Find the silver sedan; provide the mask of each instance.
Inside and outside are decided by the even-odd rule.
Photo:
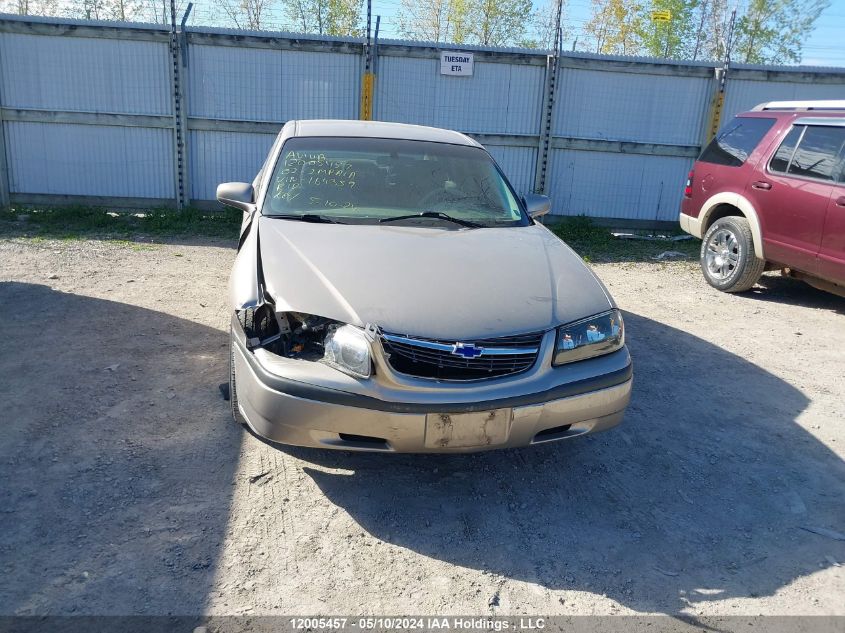
[[[631,396],[632,364],[625,342],[623,317],[604,286],[575,253],[534,218],[549,211],[549,199],[535,195],[518,196],[488,152],[471,138],[453,131],[393,123],[345,121],[292,121],[284,126],[253,183],[221,183],[216,194],[221,203],[244,211],[239,247],[230,280],[231,321],[230,398],[234,418],[265,438],[287,444],[350,450],[413,452],[465,452],[552,442],[606,429],[619,423]]]

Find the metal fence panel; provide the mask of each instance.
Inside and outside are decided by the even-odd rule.
[[[565,68],[562,73],[558,93],[553,131],[554,135],[584,138],[620,140],[672,144],[697,144],[700,140],[712,87],[712,80],[702,77],[638,74],[628,74],[616,71],[588,70]]]
[[[539,129],[545,68],[534,65],[475,62],[473,76],[447,76],[439,75],[439,59],[388,56],[380,58],[376,83],[375,109],[376,117],[381,120],[436,126],[474,133],[518,134],[539,134]]]
[[[346,119],[357,118],[358,102],[360,91],[360,56],[329,52],[291,51],[223,46],[192,45],[189,50],[189,78],[188,111],[190,116],[223,119],[284,122],[299,118],[333,118]]]
[[[722,122],[724,124],[737,114],[746,111],[763,102],[787,100],[838,99],[845,99],[845,76],[843,76],[843,84],[832,84],[794,83],[782,81],[761,81],[742,79],[728,79]]]
[[[191,158],[191,198],[197,200],[214,200],[218,183],[231,181],[251,182],[259,171],[275,138],[273,134],[242,133],[192,130],[189,135],[189,154]]]
[[[602,218],[619,218],[652,221],[677,221],[685,178],[692,163],[691,159],[674,157],[564,150],[557,149],[552,151],[550,190],[552,213],[566,215],[585,215]]]
[[[172,63],[166,29],[4,15],[0,20],[0,100],[11,193],[171,199],[175,196]],[[685,175],[702,137],[715,86],[710,65],[575,54],[562,55],[554,114],[548,180],[554,212],[623,219],[675,221]],[[188,111],[187,157],[191,200],[213,200],[218,182],[252,179],[269,149],[276,126],[294,118],[358,118],[364,45],[361,40],[195,29],[183,37],[187,65],[180,67]],[[546,72],[543,55],[468,47],[477,52],[472,77],[440,76],[437,45],[388,42],[376,60],[375,118],[449,128],[480,135],[520,193],[533,189],[543,113]],[[735,66],[728,76],[723,122],[734,114],[769,100],[845,98],[845,71]],[[0,199],[6,200],[5,182],[0,182]]]
[[[168,66],[170,57],[167,45],[161,42],[46,36],[12,33],[3,33],[0,37],[0,51],[3,105],[10,107],[50,110],[81,111],[158,115],[173,113]]]
[[[5,129],[8,155],[14,158],[10,162],[10,190],[14,193],[27,193],[152,198],[172,198],[174,194],[174,172],[172,158],[172,135],[169,129],[21,122],[5,122]]]

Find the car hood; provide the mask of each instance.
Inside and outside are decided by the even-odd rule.
[[[258,229],[262,269],[267,291],[280,311],[304,312],[358,325],[373,324],[389,332],[447,340],[486,338],[543,330],[607,310],[612,303],[605,289],[579,256],[543,226],[457,230],[417,226],[320,224],[260,217]]]

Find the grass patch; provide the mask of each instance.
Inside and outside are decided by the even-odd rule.
[[[699,255],[700,241],[696,239],[675,241],[670,238],[676,235],[685,235],[680,231],[655,231],[654,234],[667,237],[647,240],[622,239],[614,237],[609,228],[598,226],[587,216],[570,216],[558,219],[547,220],[549,228],[587,261],[598,262],[639,261],[661,261],[653,259],[668,251],[682,253],[684,257],[664,258],[668,260],[697,260]],[[646,231],[624,231],[644,235],[652,234]]]
[[[23,237],[38,242],[48,239],[108,239],[136,250],[148,250],[156,247],[136,241],[139,236],[166,237],[197,236],[237,239],[241,220],[241,214],[235,211],[205,212],[190,208],[181,212],[165,209],[154,209],[141,212],[113,211],[103,208],[81,207],[65,207],[50,209],[21,208],[0,212],[0,235]],[[676,251],[684,254],[687,259],[698,260],[700,240],[673,241],[669,239],[641,240],[626,240],[613,237],[609,228],[598,226],[587,216],[570,216],[561,218],[547,218],[548,226],[587,261],[600,262],[629,261],[649,261],[667,251]],[[679,228],[674,234],[681,235]]]
[[[69,239],[102,238],[129,242],[133,236],[143,235],[162,236],[200,236],[237,238],[242,216],[236,212],[204,212],[191,208],[179,212],[165,209],[154,209],[141,212],[113,211],[103,208],[81,207],[64,207],[52,209],[37,209],[21,208],[0,212],[0,234],[23,236],[33,239]]]

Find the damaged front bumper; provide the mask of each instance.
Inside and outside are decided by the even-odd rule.
[[[238,404],[242,415],[254,432],[269,440],[292,445],[352,450],[399,452],[469,452],[544,443],[604,430],[619,423],[629,402],[632,382],[632,367],[627,348],[604,356],[557,368],[551,366],[554,343],[553,332],[545,338],[535,368],[517,376],[464,383],[448,383],[397,375],[383,359],[382,349],[374,349],[375,375],[367,379],[354,378],[320,363],[282,358],[261,349],[249,350],[237,319],[233,319],[233,358],[237,379]]]

